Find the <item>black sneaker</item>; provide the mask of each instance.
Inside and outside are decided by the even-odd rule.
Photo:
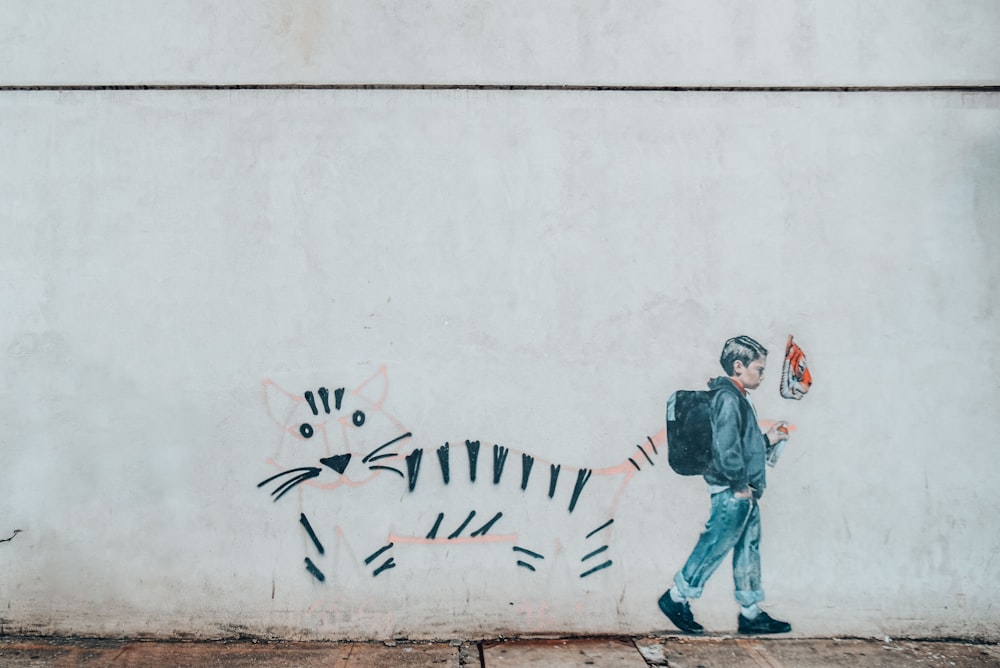
[[[771,618],[766,612],[761,611],[753,620],[748,619],[741,614],[738,615],[738,631],[742,634],[768,634],[787,633],[791,631],[791,626],[789,623]]]
[[[661,596],[658,602],[659,608],[671,621],[680,630],[690,634],[698,635],[702,635],[704,632],[703,626],[697,623],[694,619],[687,601],[679,603],[672,600],[669,590]]]

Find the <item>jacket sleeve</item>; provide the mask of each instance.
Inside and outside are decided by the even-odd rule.
[[[718,392],[712,401],[711,420],[713,433],[712,452],[715,467],[727,481],[733,491],[738,491],[749,487],[748,474],[745,463],[741,437],[742,431],[742,416],[739,407],[739,399],[728,392]]]

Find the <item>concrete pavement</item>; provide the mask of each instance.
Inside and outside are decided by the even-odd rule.
[[[576,639],[366,643],[230,641],[199,642],[0,637],[0,666],[15,668],[26,666],[58,667],[91,666],[135,667],[298,668],[341,667],[348,668],[534,667],[559,668],[575,666],[637,668],[666,665],[675,668],[724,668],[929,667],[968,668],[1000,665],[1000,646],[957,642],[915,641],[884,641],[853,639],[795,639],[791,638],[658,636],[637,638],[580,638]]]

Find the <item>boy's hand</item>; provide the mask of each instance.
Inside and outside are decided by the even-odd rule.
[[[780,442],[788,440],[789,434],[786,421],[780,421],[767,430],[766,435],[771,446]]]

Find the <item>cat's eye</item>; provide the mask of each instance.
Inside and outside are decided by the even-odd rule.
[[[358,410],[353,413],[352,420],[356,427],[360,427],[364,424],[365,420],[365,415],[362,411]]]
[[[307,439],[312,437],[314,433],[313,427],[308,423],[304,423],[299,427],[299,432],[303,437]]]

